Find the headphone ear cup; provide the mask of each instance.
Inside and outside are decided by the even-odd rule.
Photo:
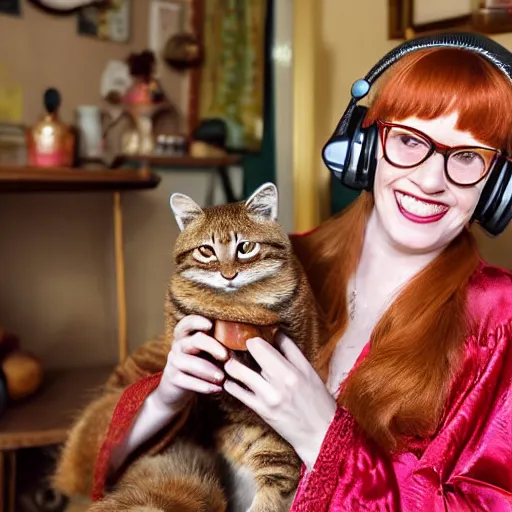
[[[361,128],[367,113],[367,107],[356,105],[351,110],[348,117],[343,122],[344,129],[337,129],[334,134],[325,145],[322,151],[322,156],[325,164],[334,175],[344,185],[355,190],[368,190],[373,184],[374,166],[376,148],[375,144],[376,140],[375,133],[377,127]],[[368,179],[369,175],[367,164],[371,164],[371,180]],[[367,134],[370,135],[370,146],[368,146]]]
[[[367,191],[372,191],[374,186],[374,182],[377,164],[377,158],[378,138],[379,134],[377,125],[374,123],[365,129],[365,139],[362,150],[362,156],[359,160],[358,176],[360,176],[362,188]]]
[[[488,179],[474,213],[472,219],[480,224],[485,231],[492,236],[496,236],[502,233],[512,219],[512,166],[510,162],[504,158],[500,158],[496,163]]]

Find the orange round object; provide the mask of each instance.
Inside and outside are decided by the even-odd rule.
[[[247,351],[246,343],[250,338],[260,337],[271,343],[274,335],[277,330],[277,326],[257,326],[250,324],[238,322],[232,322],[217,320],[215,323],[213,337],[226,347],[232,350],[243,351]]]
[[[7,355],[1,363],[2,369],[6,378],[9,397],[12,400],[18,400],[30,396],[38,389],[42,382],[43,378],[43,370],[42,365],[38,358],[27,352],[17,350]]]

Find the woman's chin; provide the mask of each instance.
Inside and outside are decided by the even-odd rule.
[[[422,230],[417,227],[410,228],[400,228],[391,233],[390,233],[393,244],[401,252],[411,254],[429,254],[441,250],[449,243],[443,240],[443,233],[436,230],[430,230],[430,232],[424,232],[428,230]]]

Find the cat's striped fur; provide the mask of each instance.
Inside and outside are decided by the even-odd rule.
[[[166,295],[166,338],[171,341],[176,323],[187,314],[198,314],[213,319],[245,322],[260,325],[278,324],[281,330],[293,339],[311,361],[315,356],[318,342],[316,306],[304,273],[293,252],[290,240],[277,221],[277,190],[273,184],[266,184],[256,191],[247,201],[202,209],[188,197],[178,194],[172,196],[171,205],[181,231],[174,248],[176,270],[169,284]],[[216,396],[198,395],[191,414],[184,428],[169,448],[157,456],[143,456],[127,470],[118,483],[117,490],[93,506],[94,511],[129,510],[219,512],[283,512],[289,509],[300,475],[300,461],[292,448],[255,414],[226,392]],[[239,352],[234,356],[254,369],[259,369],[248,352]]]

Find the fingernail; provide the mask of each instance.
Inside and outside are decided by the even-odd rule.
[[[216,381],[221,382],[224,378],[224,374],[219,372],[220,373],[215,373],[214,378]]]
[[[217,358],[225,360],[228,356],[227,352],[225,351],[218,351],[217,354]]]

